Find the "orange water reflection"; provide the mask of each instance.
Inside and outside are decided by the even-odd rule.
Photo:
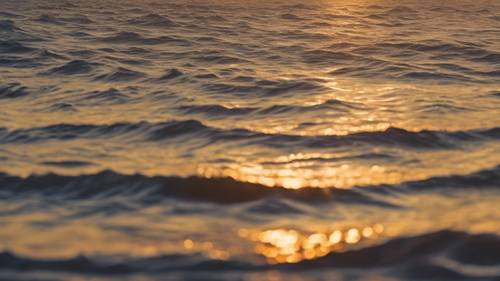
[[[318,232],[307,234],[291,229],[275,229],[258,232],[252,232],[246,229],[240,229],[238,233],[241,237],[248,239],[256,243],[255,248],[256,253],[265,257],[267,261],[272,264],[279,263],[295,263],[300,261],[313,259],[324,256],[332,252],[342,251],[352,245],[379,238],[382,234],[385,228],[380,224],[359,228],[338,229],[328,232]]]
[[[238,236],[250,242],[256,254],[265,258],[266,262],[270,264],[285,263],[295,263],[305,260],[309,260],[318,258],[334,252],[339,252],[347,250],[365,243],[379,239],[384,234],[384,226],[378,223],[373,225],[369,225],[362,227],[354,227],[342,229],[335,229],[323,232],[318,232],[308,233],[293,229],[280,228],[261,231],[242,228],[237,231]],[[181,244],[185,251],[204,255],[212,259],[227,260],[232,256],[237,255],[237,249],[222,248],[210,241],[195,241],[191,239],[185,239]],[[243,242],[240,246],[246,249]]]
[[[230,257],[230,253],[215,246],[213,242],[207,241],[202,241],[196,242],[190,239],[185,239],[182,243],[185,250],[191,252],[201,253],[211,258],[211,259],[226,260]]]

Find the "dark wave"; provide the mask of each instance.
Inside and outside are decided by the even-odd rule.
[[[186,40],[168,36],[150,37],[145,37],[137,33],[133,32],[120,32],[115,34],[97,39],[97,41],[107,43],[125,44],[130,43],[130,44],[149,45],[167,44],[167,43],[179,45],[190,45],[191,43]]]
[[[11,12],[4,11],[0,11],[0,16],[6,18],[18,18],[23,17],[15,13]]]
[[[489,187],[497,188],[500,187],[500,165],[499,165],[491,169],[487,169],[476,172],[471,174],[465,175],[454,175],[439,177],[435,177],[419,181],[408,182],[401,185],[402,186],[416,190],[421,190],[425,188],[438,188],[460,187],[458,188],[468,187],[472,188]]]
[[[93,163],[82,161],[46,161],[41,163],[44,165],[51,166],[70,168],[73,168],[87,166],[91,166],[92,164]]]
[[[268,134],[242,129],[222,129],[207,126],[197,120],[185,120],[159,123],[140,122],[136,123],[118,123],[107,125],[90,125],[60,124],[43,127],[13,130],[4,129],[0,134],[0,143],[31,143],[54,140],[68,140],[82,138],[96,138],[107,139],[116,137],[125,138],[130,142],[152,141],[159,142],[182,136],[195,136],[200,140],[204,140],[208,143],[220,141],[244,140],[250,143],[256,142],[261,145],[278,146],[322,147],[343,146],[349,146],[357,144],[402,146],[417,149],[446,149],[453,148],[468,142],[495,140],[500,139],[500,128],[465,131],[435,131],[425,130],[417,132],[408,131],[403,129],[391,127],[383,131],[353,133],[348,135],[316,136],[308,136],[277,134]],[[93,97],[102,98],[125,97],[114,90],[103,92],[97,92],[85,98]],[[10,93],[10,88],[6,88],[5,93]]]
[[[209,118],[215,117],[238,116],[262,116],[297,113],[297,114],[320,110],[327,110],[346,111],[352,109],[359,108],[360,105],[353,103],[336,100],[329,100],[316,105],[307,106],[299,105],[276,105],[262,108],[258,107],[237,107],[231,108],[220,105],[213,104],[201,105],[183,105],[175,108],[180,112],[187,115],[196,114],[202,114]]]
[[[53,24],[57,25],[69,23],[83,25],[95,23],[86,16],[80,14],[76,15],[62,17],[50,14],[41,14],[35,21],[42,23],[49,24]]]
[[[462,69],[449,69],[450,64],[446,65],[442,64],[436,64],[424,67],[398,63],[392,63],[387,61],[375,60],[367,60],[363,59],[360,63],[355,66],[344,66],[329,72],[330,75],[335,76],[357,77],[366,78],[375,78],[390,79],[399,81],[404,80],[424,80],[442,83],[443,82],[475,82],[480,83],[484,81],[481,76],[488,76],[488,73],[483,73],[470,69],[460,68]],[[413,56],[413,54],[404,53],[400,56]]]
[[[57,24],[61,23],[60,22],[58,18],[56,16],[47,14],[43,14],[39,16],[35,21],[42,23]]]
[[[89,74],[93,72],[93,70],[99,65],[96,63],[91,63],[87,61],[83,60],[73,60],[61,66],[56,67],[52,68],[42,74],[47,75],[76,75]]]
[[[52,104],[50,107],[48,107],[46,111],[49,112],[56,112],[60,111],[63,112],[73,112],[77,111],[77,110],[74,105],[73,105],[69,103],[60,102]]]
[[[130,100],[129,96],[114,88],[110,88],[110,89],[99,91],[94,91],[87,93],[83,94],[79,100],[86,103],[89,102],[101,104],[106,103],[114,103],[118,104],[120,103],[124,103]]]
[[[207,53],[209,54],[204,54],[197,56],[193,57],[193,59],[199,62],[211,63],[220,64],[232,64],[243,63],[248,62],[248,61],[242,58],[237,57],[228,55],[218,54],[213,54]]]
[[[0,31],[7,32],[12,32],[20,30],[15,24],[15,22],[11,20],[0,20]]]
[[[462,272],[458,269],[448,268],[433,261],[434,257],[441,257],[467,265],[486,266],[500,266],[500,237],[493,234],[472,234],[446,230],[409,237],[397,237],[378,245],[342,252],[333,252],[324,257],[311,260],[304,260],[296,264],[266,265],[234,260],[214,260],[198,254],[175,254],[141,258],[129,258],[119,261],[109,260],[87,256],[78,256],[66,259],[37,259],[18,256],[10,252],[0,252],[0,269],[14,271],[34,271],[69,272],[95,274],[165,273],[176,271],[222,271],[253,272],[273,270],[295,271],[326,269],[361,269],[365,270],[378,269],[383,269],[412,278],[426,278],[439,279],[449,277],[460,278],[487,277],[492,278],[499,277],[486,274]],[[416,270],[425,268],[431,271]],[[480,257],[472,260],[471,257]]]
[[[0,53],[17,53],[15,54],[23,53],[27,53],[35,51],[37,49],[29,47],[19,42],[11,40],[0,40]]]
[[[39,260],[17,256],[9,252],[2,252],[0,255],[0,269],[6,270],[41,271],[45,271],[58,272],[56,271],[96,274],[125,274],[145,272],[148,273],[154,273],[169,272],[183,270],[219,270],[225,268],[229,270],[233,269],[249,269],[254,267],[251,265],[237,262],[212,260],[201,255],[184,255],[180,254],[166,255],[148,258],[132,258],[122,262],[110,262],[95,260],[90,257],[82,256],[66,259]]]
[[[229,116],[244,115],[248,114],[257,110],[256,108],[247,107],[235,108],[230,108],[220,105],[212,104],[207,105],[185,105],[175,108],[180,112],[184,114],[201,114],[206,115],[211,117],[218,116]]]
[[[0,66],[2,67],[23,68],[34,68],[38,67],[42,65],[35,57],[35,59],[31,58],[13,57],[8,57],[4,56],[6,57],[0,57]]]
[[[165,72],[162,76],[157,79],[157,81],[167,81],[183,76],[184,74],[181,70],[174,68],[173,69],[169,69],[165,71]]]
[[[312,81],[274,81],[265,80],[261,81],[257,81],[255,84],[239,83],[208,83],[203,85],[203,89],[210,92],[234,94],[238,95],[249,94],[262,97],[268,97],[282,95],[287,95],[305,93],[312,93],[325,92],[329,89],[319,83]]]
[[[121,67],[119,67],[112,72],[107,74],[100,75],[95,78],[95,80],[101,81],[112,82],[116,82],[131,81],[136,80],[142,78],[146,76],[144,73],[136,71]]]
[[[330,72],[330,75],[341,76],[371,78],[375,77],[398,80],[429,80],[439,82],[480,82],[491,81],[490,77],[497,75],[495,71],[484,71],[484,69],[471,64],[465,68],[463,63],[454,59],[458,57],[473,62],[494,64],[499,54],[494,50],[471,43],[463,42],[450,43],[445,41],[433,40],[425,41],[388,43],[384,42],[371,45],[353,45],[347,50],[341,45],[333,45],[327,49],[310,52],[306,59],[312,62],[336,61],[340,66],[335,70]],[[414,62],[416,57],[426,57],[435,63],[429,64],[422,64]],[[402,63],[390,58],[406,58],[407,63]],[[346,60],[352,63],[342,63]]]
[[[286,198],[301,201],[317,202],[330,200],[334,195],[337,197],[344,196],[344,198],[337,198],[337,200],[347,200],[356,198],[359,202],[370,203],[371,200],[353,192],[346,190],[309,188],[297,190],[292,190],[279,187],[272,188],[256,184],[240,182],[229,178],[171,177],[149,177],[141,175],[122,175],[108,170],[94,175],[66,176],[51,174],[21,178],[0,173],[0,191],[9,191],[11,195],[43,194],[53,199],[58,198],[66,200],[77,200],[118,196],[125,196],[131,200],[147,202],[152,202],[169,198],[177,198],[192,201],[200,201],[224,204],[232,204],[253,201],[265,198]],[[69,163],[52,163],[48,165],[65,165]],[[74,166],[72,161],[69,165]]]
[[[126,22],[132,25],[137,25],[151,27],[172,27],[178,25],[173,21],[168,18],[169,17],[159,15],[154,13],[153,13],[141,16],[129,20]]]
[[[398,237],[376,246],[338,253],[332,253],[324,257],[314,260],[306,260],[294,265],[287,265],[282,267],[290,269],[301,270],[336,268],[390,268],[394,272],[416,280],[429,279],[449,279],[453,280],[470,278],[474,277],[493,278],[500,277],[489,274],[487,268],[484,274],[476,270],[474,274],[454,268],[450,268],[435,262],[434,258],[438,257],[457,262],[463,265],[486,266],[500,266],[500,237],[493,234],[470,234],[462,232],[445,230],[411,237]]]
[[[40,175],[34,175],[24,178],[0,173],[0,191],[8,192],[6,196],[25,196],[29,194],[42,194],[51,198],[51,200],[58,198],[62,200],[78,200],[111,197],[125,197],[131,200],[150,203],[170,198],[176,198],[191,201],[199,201],[223,204],[231,204],[276,198],[280,200],[287,199],[309,203],[332,202],[330,201],[363,204],[374,204],[378,206],[389,208],[399,207],[390,203],[377,199],[373,195],[380,191],[389,189],[402,192],[420,191],[428,189],[459,188],[497,188],[500,181],[500,165],[488,170],[483,170],[467,175],[453,175],[426,179],[418,181],[406,182],[397,185],[359,186],[349,190],[332,188],[304,188],[296,190],[277,186],[272,188],[258,184],[242,182],[230,178],[172,177],[159,176],[151,177],[138,174],[132,175],[124,175],[109,171],[105,171],[95,174],[75,176],[66,176],[54,174]],[[43,164],[70,168],[92,165],[92,163],[77,161],[65,161],[63,162],[48,162]]]
[[[29,95],[29,92],[27,87],[23,86],[18,83],[12,83],[5,86],[0,85],[0,99],[10,99],[22,97]]]

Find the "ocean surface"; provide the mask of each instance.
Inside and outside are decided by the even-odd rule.
[[[0,280],[340,280],[500,280],[500,1],[466,0],[442,1],[334,0],[322,1],[270,0],[98,0],[0,0]]]

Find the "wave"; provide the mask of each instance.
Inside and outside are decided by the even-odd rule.
[[[281,268],[296,270],[358,268],[365,270],[383,268],[393,274],[416,280],[428,279],[453,280],[475,278],[498,278],[495,273],[491,273],[491,269],[500,265],[500,237],[493,234],[473,234],[448,230],[437,231],[410,237],[397,237],[382,244],[366,248],[338,253],[332,253],[324,257],[313,260],[306,260],[293,265],[286,265]],[[467,266],[475,266],[475,271],[467,270]],[[438,257],[447,262],[438,262]],[[449,266],[453,263],[459,264],[459,266]]]
[[[69,103],[60,102],[52,104],[50,107],[47,108],[46,112],[59,112],[57,111],[64,112],[76,112],[77,110],[74,105],[73,105]]]
[[[419,66],[372,59],[370,60],[363,59],[357,66],[342,66],[328,73],[330,75],[337,76],[390,79],[399,81],[404,80],[419,80],[434,81],[439,83],[444,82],[474,82],[479,83],[484,82],[481,76],[488,76],[488,73],[483,73],[467,68],[462,68],[452,64],[435,63],[431,65]],[[415,55],[405,52],[400,55],[403,57]],[[366,50],[362,52],[370,52]]]
[[[181,136],[195,136],[210,143],[220,141],[243,140],[250,142],[257,142],[261,145],[278,146],[322,147],[343,146],[350,146],[358,144],[402,146],[417,149],[448,149],[457,147],[462,143],[493,140],[500,140],[500,128],[464,131],[437,131],[425,130],[414,132],[399,128],[391,127],[383,131],[363,132],[345,135],[307,136],[279,134],[269,134],[242,129],[224,129],[207,126],[197,120],[185,120],[156,123],[143,122],[135,123],[118,123],[107,125],[93,125],[59,124],[43,127],[12,130],[5,128],[0,132],[0,143],[31,143],[55,140],[68,140],[82,138],[96,138],[107,139],[117,137],[133,142],[149,141],[158,142]],[[106,97],[108,92],[104,93],[94,93],[99,96]],[[4,93],[12,93],[11,88],[6,88]],[[116,91],[112,91],[113,96],[120,96]]]
[[[9,57],[2,57],[4,58],[0,58],[0,66],[2,67],[23,68],[35,68],[43,65],[35,58],[36,59],[30,58]]]
[[[272,188],[257,184],[241,182],[228,178],[210,178],[190,177],[186,178],[176,177],[148,177],[140,174],[132,175],[124,175],[109,171],[104,171],[97,174],[74,176],[64,176],[55,174],[39,175],[33,175],[27,178],[21,178],[0,173],[0,190],[20,195],[33,193],[38,194],[44,194],[53,198],[58,197],[62,199],[79,199],[100,198],[118,196],[125,196],[132,200],[151,202],[168,198],[176,198],[191,201],[200,201],[224,204],[230,204],[254,201],[261,199],[274,197],[285,198],[301,201],[325,201],[334,196],[356,196],[356,194],[346,190],[310,188],[298,190],[292,190],[280,187]],[[49,165],[64,165],[68,163],[49,163]]]
[[[95,80],[109,82],[116,82],[131,81],[136,80],[142,78],[146,76],[144,73],[136,71],[121,67],[119,67],[112,72],[108,74],[106,74],[100,75],[95,78]]]
[[[38,17],[38,18],[34,20],[41,23],[50,24],[61,24],[66,23],[83,24],[83,25],[92,23],[94,22],[87,17],[88,16],[82,15],[75,15],[63,17],[57,16],[50,14],[43,14]]]
[[[329,110],[344,111],[352,109],[360,108],[360,105],[354,103],[341,101],[332,99],[316,105],[307,106],[295,105],[275,105],[263,108],[255,107],[235,107],[231,108],[220,105],[213,104],[201,105],[184,105],[176,107],[176,110],[184,114],[190,115],[195,114],[202,114],[209,118],[217,117],[238,116],[243,116],[247,115],[254,116],[263,116],[296,113],[305,113],[310,111],[325,110]]]
[[[47,14],[43,14],[39,16],[35,21],[43,23],[58,24],[60,23],[59,19],[55,16]]]
[[[0,20],[0,31],[7,32],[12,32],[21,30],[16,26],[14,21],[10,20]]]
[[[6,18],[18,18],[23,17],[19,15],[12,12],[2,11],[0,11],[0,16]]]
[[[99,104],[107,103],[116,104],[124,103],[130,100],[130,97],[127,95],[114,88],[111,88],[106,90],[100,91],[94,91],[83,94],[79,100],[79,101],[86,102],[93,102]]]
[[[411,43],[388,43],[386,42],[373,45],[371,48],[383,50],[393,49],[394,50],[411,50],[426,53],[430,52],[441,53],[457,53],[466,57],[484,56],[485,55],[494,54],[496,53],[476,46],[456,43],[448,43],[440,41],[434,40],[426,41]]]
[[[191,59],[201,62],[217,64],[232,64],[247,63],[248,61],[242,58],[226,55],[213,54],[207,53],[208,54],[204,54],[197,56],[196,56]]]
[[[36,271],[67,272],[97,274],[165,273],[176,271],[200,271],[223,272],[227,271],[250,272],[277,270],[284,272],[295,272],[305,270],[327,269],[331,270],[344,269],[361,269],[365,270],[378,269],[388,270],[393,273],[415,278],[422,277],[443,278],[452,276],[461,278],[486,277],[495,278],[491,274],[487,274],[489,268],[500,265],[500,237],[493,234],[473,234],[448,230],[443,230],[409,237],[396,237],[381,244],[342,252],[332,252],[326,256],[311,260],[306,260],[293,264],[281,264],[273,265],[253,263],[236,260],[214,260],[200,254],[174,254],[158,256],[137,258],[131,257],[119,260],[107,259],[102,257],[96,258],[82,255],[66,259],[37,259],[19,256],[6,251],[0,253],[0,269],[12,271]],[[452,268],[434,261],[437,256],[465,265],[472,265],[484,269],[486,273],[476,270],[472,273],[460,268]],[[431,271],[416,270],[424,268]]]
[[[79,200],[110,197],[124,197],[141,202],[149,203],[171,198],[175,198],[190,201],[198,201],[222,204],[231,204],[256,201],[263,199],[270,200],[277,198],[282,201],[288,199],[305,203],[336,202],[346,202],[362,204],[370,204],[388,208],[395,208],[399,207],[376,198],[370,193],[389,189],[404,192],[446,188],[497,188],[500,181],[500,165],[488,170],[483,170],[467,175],[453,175],[426,179],[418,181],[406,182],[396,185],[360,186],[348,190],[344,189],[328,188],[304,188],[296,190],[277,186],[272,188],[263,185],[238,181],[230,178],[218,178],[159,176],[150,177],[139,174],[131,175],[124,175],[109,170],[94,174],[74,176],[65,176],[56,174],[34,175],[24,178],[0,173],[0,191],[9,192],[10,196],[24,196],[28,194],[38,194],[66,200]],[[47,165],[72,168],[93,165],[89,162],[71,161],[43,163]]]
[[[454,175],[439,177],[435,177],[419,181],[414,181],[405,183],[400,186],[417,190],[420,190],[432,188],[454,187],[461,188],[473,188],[488,187],[499,188],[498,184],[500,183],[500,165],[490,169],[481,170],[471,174],[467,175]]]
[[[203,89],[209,92],[217,93],[244,94],[253,94],[257,96],[264,97],[305,93],[326,91],[329,89],[319,83],[312,81],[274,81],[265,80],[261,81],[258,81],[250,85],[246,84],[226,83],[209,83],[202,86]]]
[[[84,60],[73,60],[61,66],[55,67],[54,67],[43,73],[41,74],[48,75],[73,75],[90,74],[99,64],[95,63],[91,63]]]
[[[12,83],[5,86],[0,86],[0,99],[10,99],[22,97],[29,95],[29,93],[28,88],[18,83]]]
[[[168,18],[169,17],[159,15],[154,13],[150,13],[150,14],[145,15],[134,18],[127,21],[127,23],[131,24],[132,25],[136,25],[152,27],[172,27],[178,25],[173,21]]]
[[[191,44],[189,41],[169,36],[149,37],[145,37],[137,33],[133,32],[120,32],[115,34],[108,36],[96,39],[97,41],[105,43],[128,44],[150,45],[167,44],[166,43],[186,46]]]
[[[229,116],[244,115],[248,114],[257,110],[257,108],[247,107],[243,107],[231,108],[220,105],[212,104],[206,105],[185,105],[177,107],[176,110],[184,114],[203,114],[211,117],[218,116]]]
[[[331,71],[329,75],[369,78],[373,77],[398,80],[420,80],[470,82],[478,82],[491,81],[488,78],[498,75],[494,70],[489,72],[479,67],[475,63],[495,64],[499,52],[475,44],[464,42],[449,43],[437,40],[427,40],[414,42],[379,43],[368,46],[364,45],[352,45],[347,50],[342,46],[333,45],[323,50],[316,50],[304,58],[308,61],[322,63],[332,60],[339,65],[336,70]],[[435,63],[422,64],[414,62],[414,57],[426,57]],[[458,57],[474,63],[467,64],[454,59]],[[399,62],[391,58],[405,58],[406,63]]]
[[[19,42],[10,40],[0,40],[0,53],[17,53],[15,54],[23,53],[27,53],[35,51],[37,49],[26,46]]]
[[[171,69],[166,70],[164,74],[155,81],[166,81],[170,80],[183,76],[184,74],[182,71],[175,68]]]

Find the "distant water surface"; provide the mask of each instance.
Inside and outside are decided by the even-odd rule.
[[[496,280],[500,276],[500,1],[280,1],[173,1],[103,1],[1,0],[0,13],[0,280]]]

